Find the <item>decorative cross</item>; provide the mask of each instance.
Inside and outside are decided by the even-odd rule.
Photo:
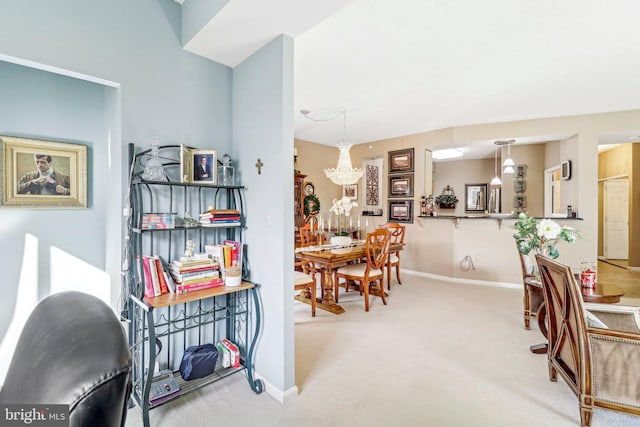
[[[255,165],[258,169],[258,174],[261,174],[261,169],[264,164],[262,162],[260,158],[259,159],[258,157],[257,162]]]

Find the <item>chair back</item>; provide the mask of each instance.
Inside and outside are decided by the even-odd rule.
[[[374,231],[367,234],[366,243],[366,254],[368,267],[371,269],[381,269],[386,261],[388,255],[391,236],[391,232],[385,228],[379,228]]]
[[[563,265],[541,255],[535,255],[539,267],[547,313],[548,328],[548,356],[550,373],[557,370],[578,397],[582,394],[591,395],[591,356],[589,347],[584,307],[580,287],[576,282],[570,267]]]
[[[302,247],[317,245],[322,245],[324,242],[324,237],[323,233],[319,232],[317,224],[313,223],[307,223],[299,228],[301,243]]]
[[[405,231],[406,227],[398,223],[392,222],[387,222],[379,227],[388,229],[391,233],[391,238],[390,242],[396,244],[404,244]]]
[[[68,425],[72,427],[92,425],[111,426],[124,426],[128,409],[128,403],[132,385],[130,378],[132,360],[125,331],[111,307],[94,296],[74,291],[68,291],[50,295],[41,301],[31,313],[21,333],[4,383],[0,392],[0,404],[22,404],[26,402],[69,405]]]
[[[524,255],[518,250],[518,253],[520,262],[523,281],[528,278],[535,278],[535,275],[533,273],[533,265],[531,264],[531,260],[528,256]]]

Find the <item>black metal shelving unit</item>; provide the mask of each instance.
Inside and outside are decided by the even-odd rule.
[[[135,148],[130,145],[131,174],[129,188],[129,216],[127,226],[125,258],[129,268],[124,272],[123,293],[128,296],[128,303],[121,314],[128,323],[129,343],[133,358],[132,381],[132,399],[142,410],[144,426],[149,426],[149,410],[168,401],[150,403],[148,399],[155,369],[170,369],[182,391],[169,400],[177,399],[190,392],[234,374],[244,372],[251,388],[257,394],[264,390],[263,381],[254,378],[253,368],[256,342],[261,326],[261,312],[258,295],[259,285],[246,280],[236,287],[221,286],[180,294],[167,294],[153,298],[145,298],[141,261],[143,255],[158,255],[166,264],[183,255],[187,240],[194,241],[198,252],[204,252],[205,245],[221,243],[225,240],[242,241],[246,218],[243,186],[225,186],[180,182],[182,146],[173,145],[159,147],[159,157],[167,175],[166,181],[147,181],[142,178],[145,162],[149,158],[150,150],[134,154]],[[219,342],[224,337],[239,346],[241,362],[239,368],[223,368],[219,359],[213,374],[196,380],[186,381],[180,377],[179,366],[184,351],[188,346]],[[196,220],[201,212],[211,207],[218,209],[237,209],[241,215],[240,225],[218,227],[186,226],[182,224],[185,214]],[[168,213],[176,215],[175,228],[146,229],[142,228],[142,217],[148,213]],[[243,278],[248,278],[247,261],[243,260]]]

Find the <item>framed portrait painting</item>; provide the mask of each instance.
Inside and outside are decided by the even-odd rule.
[[[388,179],[389,179],[389,190],[388,190],[390,198],[401,197],[413,197],[413,189],[414,185],[413,174],[406,174],[402,175],[390,175]]]
[[[191,166],[191,182],[210,185],[215,185],[217,182],[217,152],[214,150],[190,150]]]
[[[87,208],[87,146],[79,144],[66,143],[6,136],[0,136],[0,166],[2,170],[0,174],[2,194],[1,202],[3,207],[58,209]]]
[[[413,223],[413,200],[406,200],[402,201],[388,201],[388,220],[394,222]]]
[[[414,148],[399,150],[389,151],[389,173],[414,172]]]

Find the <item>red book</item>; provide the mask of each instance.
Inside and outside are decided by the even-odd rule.
[[[154,256],[153,258],[155,269],[156,267],[158,279],[160,286],[161,295],[164,294],[169,293],[169,289],[164,276],[164,269],[163,269],[161,261],[158,256]]]
[[[145,291],[144,293],[145,297],[152,298],[155,296],[155,293],[152,280],[149,262],[149,258],[144,255],[142,259],[144,276]]]
[[[180,293],[191,292],[195,291],[223,285],[223,281],[221,278],[217,278],[204,282],[189,284],[176,284],[176,293]]]

